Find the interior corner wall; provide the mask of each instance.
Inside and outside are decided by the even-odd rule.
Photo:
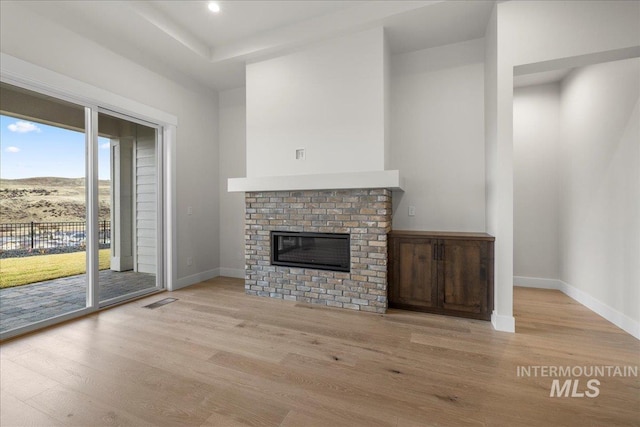
[[[562,254],[561,279],[568,285],[621,315],[620,326],[631,325],[635,322],[636,334],[640,331],[640,227],[640,58],[635,58],[594,65],[574,70],[562,83],[562,175],[560,247]]]
[[[247,65],[246,73],[247,101],[247,177],[278,176],[292,176],[304,174],[325,174],[384,170],[385,141],[384,50],[384,31],[381,27],[321,42],[291,53]],[[305,149],[305,160],[296,160],[296,149]]]
[[[404,193],[394,193],[393,229],[485,232],[485,226],[484,57],[484,39],[477,39],[460,43],[391,56],[391,157],[390,168],[400,170],[405,180]],[[415,206],[415,216],[408,216],[408,206]]]
[[[4,53],[171,114],[179,118],[176,133],[176,171],[177,219],[173,225],[177,228],[177,287],[184,286],[212,277],[217,274],[219,266],[219,223],[218,200],[219,196],[217,106],[217,96],[215,92],[203,88],[195,89],[192,82],[170,80],[85,38],[78,35],[57,24],[42,17],[21,2],[3,2],[0,18],[0,50]],[[193,215],[187,215],[187,206],[193,207]],[[192,265],[188,267],[186,260],[188,256],[193,259]]]
[[[556,83],[514,89],[513,113],[514,129],[513,133],[514,153],[514,276],[518,277],[559,280],[559,224],[560,182],[559,169],[561,116],[560,111],[560,85]]]
[[[244,87],[225,91],[219,93],[219,111],[220,123],[219,127],[220,157],[219,169],[220,177],[220,255],[221,275],[232,277],[244,278],[245,274],[244,221],[244,211],[245,207],[244,194],[236,192],[232,193],[227,191],[227,179],[246,175],[246,91]]]

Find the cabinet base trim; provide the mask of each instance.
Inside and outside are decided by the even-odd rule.
[[[426,307],[400,303],[394,302],[389,302],[388,308],[391,308],[422,312],[441,315],[446,315],[450,316],[467,318],[481,320],[490,320],[490,316],[487,314],[474,313],[461,311],[458,311],[436,307]]]

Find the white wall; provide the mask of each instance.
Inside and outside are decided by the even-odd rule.
[[[540,62],[549,62],[572,58],[584,62],[585,58],[611,52],[624,56],[637,49],[640,44],[640,2],[628,1],[516,1],[496,3],[496,19],[491,21],[487,29],[487,40],[495,41],[495,45],[488,48],[487,60],[496,62],[487,64],[487,90],[496,91],[495,106],[492,101],[488,103],[487,142],[487,221],[488,231],[496,236],[495,301],[496,308],[493,323],[499,330],[514,330],[513,305],[513,81],[514,67]]]
[[[562,109],[563,127],[561,221],[560,245],[562,253],[561,280],[635,322],[636,334],[640,332],[640,59],[636,58],[600,64],[578,69],[565,79],[562,86]]]
[[[219,217],[217,204],[219,195],[217,124],[217,94],[203,88],[194,88],[192,83],[170,80],[112,52],[99,45],[39,16],[20,3],[3,2],[0,17],[0,48],[2,52],[163,111],[178,116],[176,165],[177,171],[177,250],[178,258],[177,273],[179,285],[186,285],[215,274],[219,265]],[[193,265],[188,267],[186,261],[187,256],[193,257]],[[187,206],[193,206],[193,215],[187,216]]]
[[[527,64],[637,46],[640,44],[640,5],[637,1],[621,0],[566,0],[542,2],[535,0],[502,2],[498,4],[499,34],[503,49],[499,52],[505,56],[501,59],[514,65]]]
[[[513,114],[514,128],[514,276],[542,279],[559,279],[559,218],[560,186],[559,167],[560,145],[560,87],[558,83],[517,88],[514,92]]]
[[[384,33],[382,27],[327,41],[290,54],[247,65],[247,177],[275,176],[384,170],[385,162],[385,122]],[[306,149],[306,161],[295,160],[295,151],[299,148]]]
[[[484,45],[482,39],[405,54],[391,56],[390,109],[390,169],[399,169],[405,177],[405,193],[394,193],[394,228],[467,231],[485,231],[484,160],[484,118],[483,69]],[[245,141],[244,90],[239,89],[220,93],[220,179],[223,184],[227,177],[244,176],[244,154]],[[237,257],[235,253],[243,250],[244,232],[242,221],[244,210],[242,194],[226,193],[221,186],[221,264],[223,273],[230,275],[244,268],[244,258]],[[408,204],[416,205],[416,217],[408,217]]]
[[[220,255],[221,275],[244,278],[245,271],[244,238],[244,193],[231,193],[226,191],[227,178],[245,176],[246,172],[245,161],[246,157],[246,94],[245,87],[221,92],[219,96],[219,119],[220,163],[219,167],[220,185]]]
[[[480,39],[456,44],[392,56],[391,63],[391,169],[399,169],[405,180],[404,193],[394,193],[394,207],[393,228],[398,229],[414,229],[444,231],[485,231],[484,106],[484,40]],[[416,207],[416,216],[408,216],[409,205]]]

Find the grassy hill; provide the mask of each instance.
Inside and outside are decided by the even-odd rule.
[[[84,221],[86,212],[85,178],[34,177],[30,178],[12,180],[0,179],[0,223],[24,222],[79,221]],[[99,185],[99,201],[100,219],[109,219],[110,213],[110,180],[100,180]]]

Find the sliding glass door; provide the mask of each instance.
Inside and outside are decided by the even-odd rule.
[[[98,148],[99,210],[98,227],[101,240],[99,244],[101,256],[104,251],[108,252],[108,267],[101,271],[98,278],[100,304],[105,305],[145,293],[158,287],[158,233],[161,207],[158,200],[158,159],[159,147],[158,129],[112,113],[100,112],[98,116]]]
[[[0,189],[0,336],[5,337],[87,313],[104,306],[162,289],[162,167],[160,127],[137,119],[8,84],[2,82],[0,97],[1,144]]]
[[[85,116],[85,107],[3,83],[0,87],[1,158],[0,178],[0,333],[52,318],[82,310],[87,307],[87,204]]]

